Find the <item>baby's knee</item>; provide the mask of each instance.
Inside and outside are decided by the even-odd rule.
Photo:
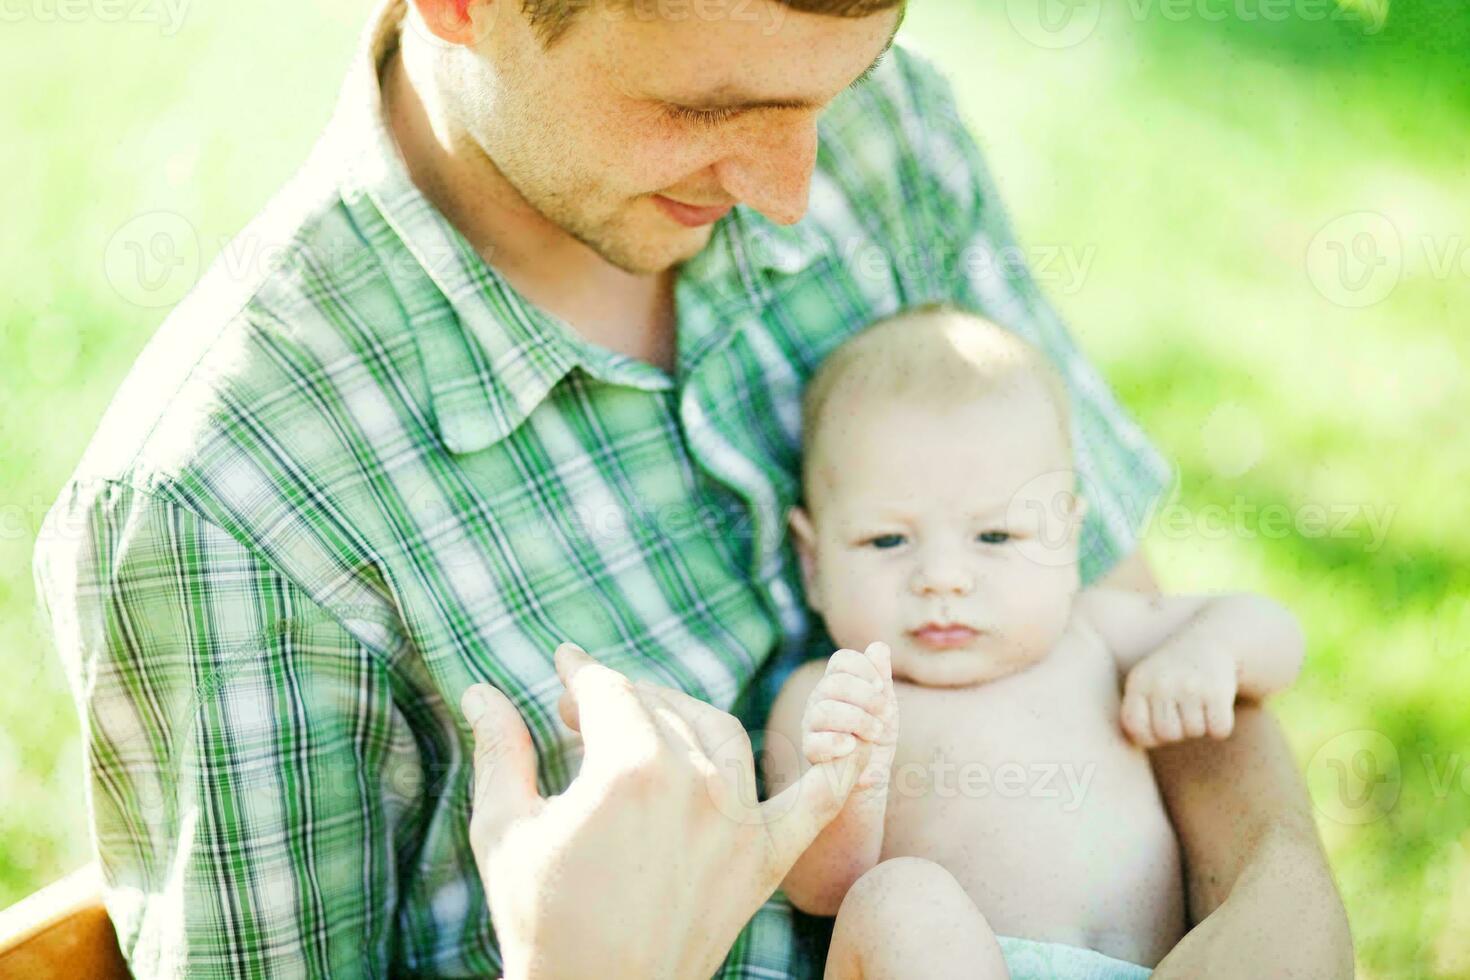
[[[931,915],[935,906],[963,908],[974,914],[978,913],[967,893],[950,872],[936,862],[916,857],[898,857],[880,863],[861,876],[850,889],[842,904],[842,913],[876,913],[891,919],[894,915],[921,910]]]

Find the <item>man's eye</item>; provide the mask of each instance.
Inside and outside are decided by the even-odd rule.
[[[980,533],[978,537],[981,542],[988,544],[1002,544],[1007,542],[1011,539],[1011,535],[1007,532],[998,530],[988,530]]]
[[[737,114],[739,110],[727,108],[708,110],[699,110],[677,105],[667,105],[666,110],[670,117],[679,121],[690,122],[703,126],[714,126],[731,118]]]
[[[904,536],[900,534],[883,534],[871,538],[867,543],[877,549],[888,549],[896,547],[900,545],[904,542]]]

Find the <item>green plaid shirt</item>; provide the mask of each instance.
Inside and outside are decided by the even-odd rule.
[[[981,311],[1044,349],[1070,386],[1079,474],[1092,505],[1083,532],[1083,580],[1092,580],[1125,554],[1170,472],[1076,347],[1023,264],[1005,259],[1014,239],[945,80],[900,46],[868,82],[842,95],[823,116],[809,214],[793,227],[737,206],[678,277],[675,374],[593,345],[519,296],[414,189],[383,125],[375,68],[394,38],[391,9],[369,28],[332,124],[303,170],[242,236],[279,260],[247,277],[219,262],[171,316],[141,356],[51,513],[36,552],[36,580],[81,712],[94,836],[120,941],[138,977],[488,976],[499,970],[495,937],[467,839],[471,741],[456,704],[468,684],[489,681],[518,705],[535,740],[542,791],[560,792],[579,768],[578,740],[558,719],[552,649],[570,638],[626,674],[682,689],[759,725],[777,684],[797,661],[832,649],[805,611],[782,517],[798,497],[799,395],[825,354],[867,323],[909,305],[945,300]],[[738,938],[722,978],[819,977],[823,954],[778,892]]]

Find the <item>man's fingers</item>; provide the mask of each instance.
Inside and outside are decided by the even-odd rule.
[[[684,753],[700,768],[709,771],[708,756],[700,737],[686,719],[673,707],[658,697],[644,695],[641,691],[639,696],[644,696],[644,703],[657,725],[665,732],[667,743]]]
[[[535,811],[542,800],[537,788],[535,752],[529,732],[520,714],[502,693],[490,685],[476,684],[467,689],[461,700],[461,708],[472,728],[474,736],[474,792],[471,820],[490,836],[483,844],[492,844],[513,820]]]
[[[761,804],[761,814],[771,848],[771,869],[777,883],[781,880],[819,833],[840,811],[860,772],[858,753],[852,752],[835,761],[811,766],[800,778],[774,797]]]
[[[574,643],[562,643],[554,653],[556,669],[573,703],[561,711],[564,720],[572,712],[584,742],[584,770],[602,765],[616,754],[620,762],[652,757],[658,752],[659,736],[653,719],[626,676],[597,662]]]
[[[728,726],[722,722],[734,719],[711,705],[678,690],[642,680],[634,684],[635,692],[651,707],[657,704],[668,710],[681,721],[686,728],[697,736],[697,745],[708,754],[720,743],[734,734],[733,726]]]
[[[735,783],[741,793],[746,793],[751,800],[755,799],[755,772],[753,747],[749,735],[739,720],[714,706],[676,689],[641,681],[635,685],[638,692],[650,702],[662,704],[670,714],[683,722],[697,737],[698,747],[710,761],[715,771],[728,781]]]
[[[564,690],[559,697],[557,705],[559,715],[567,726],[574,731],[580,732],[580,721],[577,710],[576,702],[570,691]]]

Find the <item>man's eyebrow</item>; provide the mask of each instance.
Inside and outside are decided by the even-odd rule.
[[[766,109],[805,109],[820,108],[820,104],[806,99],[781,99],[747,100],[723,95],[718,90],[705,96],[689,100],[680,100],[672,103],[684,108],[698,111],[713,110],[733,112]],[[864,71],[848,85],[848,90],[857,87],[873,75],[892,46],[903,20],[901,15],[883,48]]]

